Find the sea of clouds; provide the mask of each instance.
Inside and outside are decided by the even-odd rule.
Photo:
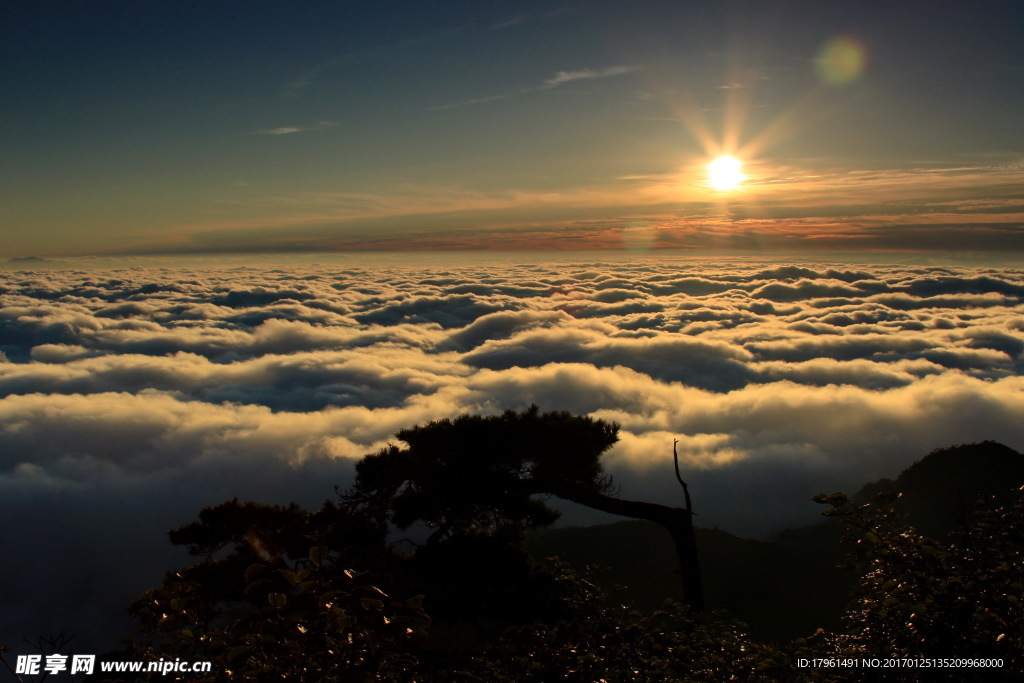
[[[64,629],[78,634],[79,651],[130,625],[123,615],[128,602],[189,558],[167,542],[165,530],[192,521],[202,507],[233,497],[314,506],[351,482],[353,461],[393,440],[395,431],[441,417],[528,407],[588,414],[621,424],[621,441],[604,460],[626,497],[679,504],[670,455],[676,438],[700,524],[754,537],[817,521],[820,509],[807,499],[817,491],[853,490],[869,480],[891,476],[937,447],[989,439],[1024,449],[1024,270],[1005,268],[770,262],[761,260],[519,255],[504,260],[470,255],[460,257],[341,256],[319,259],[194,264],[138,261],[119,267],[72,265],[0,272],[0,494],[5,552],[0,568],[0,644]],[[565,522],[609,521],[565,505]]]

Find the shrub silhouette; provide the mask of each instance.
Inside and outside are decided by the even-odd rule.
[[[316,510],[230,501],[202,510],[199,520],[171,532],[171,540],[201,560],[171,574],[131,607],[148,631],[126,658],[212,660],[217,668],[203,680],[700,681],[863,681],[863,670],[797,668],[798,659],[972,658],[1003,661],[997,675],[1024,671],[1024,490],[976,507],[969,523],[942,541],[924,536],[902,521],[892,506],[899,494],[880,494],[873,505],[860,504],[839,493],[814,497],[829,508],[824,514],[844,520],[854,552],[850,565],[860,576],[840,633],[820,632],[781,648],[754,642],[738,622],[670,600],[649,615],[615,603],[588,572],[556,561],[542,570],[522,552],[523,534],[556,518],[542,496],[551,495],[671,526],[691,519],[691,510],[618,499],[599,458],[617,439],[617,427],[602,421],[533,409],[488,417],[467,416],[434,422],[398,433],[406,446],[391,445],[359,462],[354,488]],[[990,680],[993,670],[962,668],[871,670],[872,680]],[[430,528],[429,538],[411,554],[396,553],[387,540],[391,524],[404,529],[420,523]]]
[[[815,496],[817,502],[831,506],[825,514],[844,520],[854,552],[850,565],[860,577],[845,616],[846,633],[823,636],[818,656],[885,658],[965,658],[1003,660],[999,673],[1024,671],[1024,491],[1018,490],[1011,501],[1000,506],[982,503],[974,510],[974,522],[955,531],[949,539],[939,541],[923,535],[901,521],[891,507],[900,494],[879,493],[874,504],[857,505],[841,494]],[[901,670],[891,677],[914,680],[991,680],[994,671],[954,669],[920,672]]]
[[[219,667],[207,680],[400,680],[416,666],[411,647],[431,623],[421,606],[422,596],[393,596],[376,585],[387,578],[389,554],[384,544],[383,530],[369,519],[328,501],[320,510],[309,512],[293,504],[283,508],[233,500],[202,510],[199,520],[169,533],[173,543],[188,546],[190,553],[205,558],[196,565],[169,573],[162,584],[138,599],[130,609],[146,628],[146,636],[132,649],[135,659],[177,658],[215,661]]]

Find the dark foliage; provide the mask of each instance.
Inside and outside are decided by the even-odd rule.
[[[460,418],[399,433],[409,448],[390,447],[360,463],[358,487],[339,504],[327,502],[318,510],[231,501],[203,510],[198,521],[171,532],[171,540],[202,560],[171,575],[131,608],[148,630],[125,659],[175,658],[214,661],[214,672],[203,680],[352,681],[711,681],[981,680],[1024,671],[1024,491],[976,507],[971,523],[947,539],[933,540],[905,524],[891,506],[900,494],[883,495],[872,505],[854,503],[841,493],[814,498],[829,507],[826,515],[844,520],[858,582],[840,632],[821,632],[783,646],[754,641],[744,625],[717,613],[701,613],[672,600],[646,613],[615,603],[589,572],[553,560],[544,567],[533,564],[520,547],[524,531],[547,518],[522,505],[535,488],[583,487],[604,499],[609,485],[597,459],[615,439],[615,426],[559,413],[540,414],[534,409],[490,418]],[[850,670],[796,667],[799,658],[959,658],[1002,659],[1000,670],[946,669]],[[435,529],[432,539],[407,556],[394,553],[386,541],[389,520],[399,525],[423,521]],[[572,439],[544,448],[524,425],[555,439],[562,425],[591,436],[566,466],[547,461],[572,445]],[[487,481],[467,490],[460,467]]]
[[[611,488],[611,479],[603,473],[599,457],[617,441],[618,426],[566,413],[540,413],[536,406],[522,412],[509,411],[497,416],[463,415],[453,420],[441,420],[398,432],[397,437],[409,445],[406,449],[393,445],[363,459],[356,465],[357,481],[349,498],[387,511],[388,519],[402,530],[419,521],[436,530],[433,539],[483,533],[518,542],[526,530],[549,525],[557,519],[557,512],[535,496],[571,486],[602,494]]]
[[[561,589],[562,617],[509,629],[480,655],[469,659],[462,669],[464,680],[520,682],[574,681],[582,683],[605,681],[680,682],[687,681],[772,681],[802,680],[792,667],[787,653],[753,641],[745,632],[743,625],[720,614],[694,614],[687,606],[669,599],[657,609],[646,613],[614,602],[608,592],[599,587],[591,573],[556,562],[551,573]]]
[[[1002,506],[978,506],[973,524],[960,529],[947,541],[937,541],[900,522],[890,505],[900,494],[880,494],[875,505],[854,505],[843,494],[817,495],[816,501],[831,507],[825,514],[843,519],[855,552],[850,564],[860,577],[846,616],[846,634],[824,638],[818,650],[837,657],[915,658],[975,658],[1003,660],[1003,671],[1024,672],[1024,533],[1024,491],[1018,490],[1012,502]],[[902,670],[890,677],[902,680],[991,680],[992,671],[959,669],[922,672]]]
[[[618,439],[618,425],[564,412],[541,413],[535,405],[522,412],[508,411],[496,416],[463,415],[453,420],[440,420],[397,433],[409,445],[405,448],[392,445],[358,462],[355,487],[348,497],[353,503],[374,508],[387,520],[403,530],[418,522],[435,530],[426,543],[482,533],[515,545],[522,544],[526,531],[548,525],[556,519],[556,512],[545,503],[542,497],[553,496],[612,514],[652,521],[662,526],[673,539],[685,602],[698,612],[705,606],[688,490],[676,467],[676,475],[686,494],[686,509],[615,497],[611,477],[604,473],[600,458]]]
[[[791,532],[783,539],[763,541],[740,538],[721,530],[697,528],[696,533],[708,604],[744,622],[752,636],[778,646],[819,629],[837,630],[855,578],[853,573],[837,566],[844,558],[840,526],[826,522]],[[615,589],[617,598],[647,612],[658,608],[666,599],[679,597],[673,544],[661,527],[644,521],[633,520],[581,528],[558,528],[541,530],[528,536],[527,547],[532,556],[544,558],[556,555],[574,565],[606,567],[596,578],[607,590]]]
[[[205,558],[196,565],[169,574],[163,583],[133,604],[132,611],[148,630],[144,640],[133,647],[135,659],[176,658],[213,661],[217,665],[209,680],[403,680],[416,664],[410,649],[431,622],[421,607],[422,596],[393,596],[376,586],[389,568],[382,529],[370,519],[329,502],[314,513],[295,506],[268,506],[234,500],[203,510],[198,521],[171,532],[172,541]]]

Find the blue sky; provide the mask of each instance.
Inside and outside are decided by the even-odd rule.
[[[679,2],[343,2],[43,2],[7,2],[0,9],[0,144],[3,257],[185,252],[464,249],[684,248],[777,251],[1024,250],[1024,136],[1018,124],[1024,97],[1024,49],[1017,38],[1024,19],[1019,3]],[[746,181],[726,192],[709,189],[704,166],[723,152],[742,160]]]

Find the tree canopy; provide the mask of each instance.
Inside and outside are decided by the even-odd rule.
[[[478,533],[517,537],[527,530],[553,523],[559,513],[536,496],[541,494],[558,495],[571,491],[604,495],[612,490],[612,478],[603,472],[600,457],[618,440],[618,425],[562,412],[540,413],[535,405],[523,412],[508,411],[496,416],[463,415],[403,430],[395,435],[408,446],[391,445],[356,464],[357,479],[349,500],[365,503],[376,502],[394,525],[404,530],[418,521],[436,530],[433,539]]]
[[[509,410],[494,416],[462,415],[452,420],[444,419],[402,431],[396,435],[408,446],[391,445],[356,464],[357,479],[350,500],[377,507],[383,517],[404,530],[418,521],[435,530],[428,542],[465,534],[482,533],[518,541],[526,530],[552,524],[558,513],[543,501],[543,496],[553,496],[612,514],[652,521],[664,527],[671,535],[679,561],[684,601],[698,612],[705,607],[688,491],[685,508],[617,498],[611,476],[604,472],[600,457],[618,441],[618,424],[563,412],[540,412],[536,405],[520,412]],[[678,457],[675,463],[678,478]]]

